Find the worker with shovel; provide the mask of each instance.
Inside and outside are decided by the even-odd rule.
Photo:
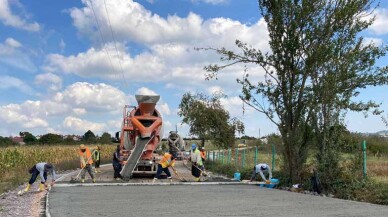
[[[167,176],[168,180],[169,178],[171,183],[172,181],[172,179],[171,174],[169,170],[169,167],[171,167],[176,175],[179,177],[177,172],[175,168],[174,169],[175,163],[175,159],[177,158],[173,155],[169,153],[165,153],[162,158],[159,162],[158,165],[157,172],[153,181],[153,183],[158,179],[159,179],[162,172],[165,172]]]
[[[201,175],[203,171],[202,168],[201,170],[203,164],[200,152],[197,148],[196,144],[193,144],[192,143],[190,160],[192,164],[192,174],[195,178],[195,181],[199,182],[200,180]]]
[[[266,182],[266,184],[269,184],[272,177],[271,169],[268,164],[262,163],[255,165],[252,172],[252,176],[250,180],[250,181],[254,181],[256,179],[256,175],[259,173],[264,182]],[[268,173],[269,174],[269,178],[268,181],[265,177],[264,173]]]
[[[83,144],[82,143],[79,147],[79,152],[81,168],[82,169],[81,174],[81,182],[84,184],[86,171],[88,172],[92,179],[93,183],[97,182],[96,181],[92,168],[93,163],[91,150]]]
[[[41,182],[39,186],[39,191],[42,191],[46,189],[44,188],[49,186],[46,184],[48,172],[50,172],[52,176],[52,180],[51,185],[52,187],[55,183],[55,181],[56,175],[55,170],[53,165],[49,163],[44,162],[40,162],[33,166],[29,171],[29,172],[31,175],[31,177],[28,184],[24,190],[23,191],[19,191],[18,194],[21,195],[29,191],[29,190],[31,186],[36,180],[39,174],[40,175],[41,181]]]

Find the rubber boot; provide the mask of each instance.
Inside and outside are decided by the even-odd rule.
[[[94,171],[97,175],[98,171],[96,168]]]
[[[44,184],[40,183],[39,187],[39,191],[44,191],[45,189],[45,188]]]
[[[84,183],[85,181],[85,179],[81,179],[81,183]]]
[[[196,183],[197,182],[200,182],[200,178],[198,177],[199,178],[195,178]]]
[[[96,183],[96,179],[94,177],[92,180],[93,183]]]
[[[25,192],[28,192],[31,186],[29,183],[23,191]]]
[[[157,179],[158,178],[154,178],[152,183],[155,183]]]

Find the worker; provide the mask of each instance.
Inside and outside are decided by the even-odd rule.
[[[29,172],[31,175],[31,177],[28,184],[21,194],[29,191],[29,190],[31,186],[36,180],[39,174],[40,176],[41,182],[39,186],[39,191],[43,191],[48,185],[46,184],[47,180],[47,173],[50,172],[52,176],[52,179],[51,186],[54,186],[56,177],[55,169],[53,165],[51,163],[41,162],[33,166],[29,171]]]
[[[169,178],[171,183],[172,181],[172,179],[171,174],[169,170],[169,167],[171,167],[176,175],[178,176],[178,174],[175,168],[174,169],[176,157],[173,155],[169,153],[165,153],[162,158],[159,162],[158,165],[157,172],[153,181],[154,182],[158,179],[159,179],[162,172],[165,172],[167,176],[168,180]]]
[[[202,165],[203,165],[201,156],[200,152],[197,148],[196,144],[192,144],[191,149],[191,153],[190,160],[192,164],[192,175],[195,177],[195,181],[199,182],[200,180],[201,175],[202,171]]]
[[[113,154],[113,159],[112,163],[114,171],[114,179],[118,180],[122,179],[122,177],[120,173],[122,169],[122,162],[120,156],[120,145],[117,145],[116,151]]]
[[[92,154],[89,148],[87,147],[83,144],[82,143],[79,147],[79,152],[81,168],[82,169],[81,174],[81,182],[84,183],[85,181],[85,177],[86,171],[88,172],[92,179],[93,183],[97,182],[96,181],[92,168],[93,163]]]
[[[202,161],[202,168],[201,168],[204,172],[205,168],[204,165],[206,158],[206,156],[205,147],[201,147],[200,152],[201,157]]]
[[[101,173],[100,166],[100,146],[97,146],[93,153],[93,160],[95,168],[95,173]]]
[[[268,164],[262,163],[255,165],[252,172],[251,180],[249,181],[254,181],[256,179],[256,175],[259,173],[263,181],[269,184],[272,177],[271,169]],[[265,177],[264,173],[268,173],[269,174],[269,178],[268,181]]]

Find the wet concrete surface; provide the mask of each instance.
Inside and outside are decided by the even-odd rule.
[[[50,193],[50,201],[49,205],[51,216],[78,216],[170,216],[204,217],[219,216],[286,216],[290,217],[311,216],[335,216],[339,217],[356,216],[387,216],[388,207],[358,202],[307,195],[272,189],[261,188],[254,185],[184,185],[168,186],[106,186],[84,187],[62,187],[54,188]]]

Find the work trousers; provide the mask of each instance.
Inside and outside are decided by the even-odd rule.
[[[94,163],[95,168],[100,168],[100,160],[95,160]]]
[[[31,177],[29,181],[29,183],[30,185],[34,183],[35,182],[37,178],[40,173],[36,168],[36,166],[34,166],[34,167],[30,169]],[[47,180],[47,172],[44,172],[43,175],[44,179]],[[42,184],[46,183],[42,181],[41,181]]]
[[[122,177],[120,173],[122,169],[122,165],[120,164],[113,164],[114,172],[114,178],[122,178]]]
[[[81,179],[85,179],[86,170],[87,171],[93,180],[95,178],[94,175],[92,168],[92,165],[90,164],[86,164],[85,168],[81,171]]]
[[[171,179],[171,174],[168,167],[164,168],[163,168],[161,164],[158,164],[157,173],[156,172],[155,178],[160,178],[161,173],[164,171],[169,179],[170,177]]]

